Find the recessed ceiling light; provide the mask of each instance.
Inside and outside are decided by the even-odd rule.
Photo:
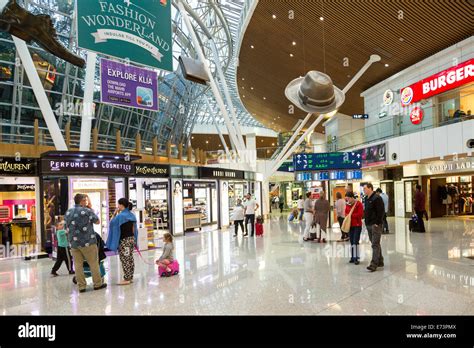
[[[253,49],[254,49],[254,46],[253,45],[249,46]]]
[[[266,100],[266,97],[263,97],[264,100]]]
[[[246,79],[242,77],[243,82],[244,80]]]
[[[387,63],[386,62],[385,67],[389,67],[389,64]]]
[[[324,19],[325,18],[321,16],[319,19],[321,20],[319,21],[323,21]]]
[[[192,139],[194,139],[194,136],[192,136]]]
[[[398,39],[402,42],[405,40],[403,39],[405,38],[401,37]]]
[[[243,87],[242,85],[242,89],[245,89],[244,85]]]
[[[251,91],[252,90],[255,88],[251,87]]]
[[[290,57],[293,57],[294,56],[291,52],[290,55]]]
[[[245,95],[243,95],[243,98],[245,98]]]
[[[293,41],[292,44],[294,46],[297,44],[295,43],[297,42]]]
[[[273,14],[272,17],[274,19],[276,19],[276,15]]]
[[[206,141],[206,144],[210,143],[208,142],[210,141]]]

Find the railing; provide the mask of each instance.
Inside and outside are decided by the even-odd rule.
[[[327,151],[339,151],[359,146],[365,144],[404,135],[422,131],[428,129],[440,127],[454,123],[461,122],[472,119],[474,119],[474,115],[467,115],[456,118],[447,119],[437,123],[414,125],[405,126],[404,121],[401,116],[371,125],[353,132],[345,134],[334,140],[328,140],[327,145]]]
[[[117,151],[117,143],[120,142],[120,152],[137,153],[141,155],[153,155],[177,159],[186,160],[191,162],[204,163],[204,150],[188,148],[182,148],[181,156],[179,156],[179,149],[180,145],[170,144],[156,143],[156,151],[153,150],[154,142],[150,141],[140,140],[138,136],[135,138],[122,138],[118,133],[116,137],[106,135],[98,134],[96,138],[96,143],[94,148],[94,136],[91,137],[91,150],[96,151],[108,151],[113,152]],[[12,133],[8,131],[12,128],[18,128],[11,125],[11,123],[0,123],[0,143],[8,144],[29,145],[36,146],[34,145],[54,147],[54,143],[48,130],[46,127],[39,127],[37,120],[34,125],[22,125],[20,133]],[[63,129],[62,134],[65,139],[69,149],[79,149],[80,139],[80,132]],[[139,147],[136,146],[139,142]]]

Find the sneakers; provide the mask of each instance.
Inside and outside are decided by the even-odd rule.
[[[99,290],[104,289],[108,286],[106,285],[108,284],[104,283],[102,285],[96,288],[95,286],[94,289],[95,290]]]
[[[360,264],[359,260],[356,260],[354,263],[355,265],[359,265]]]
[[[69,272],[70,275],[74,275],[75,273],[75,271],[69,271]]]
[[[51,274],[53,277],[56,277],[60,275],[58,274],[57,273],[52,271]]]
[[[351,263],[355,263],[355,261],[356,260],[352,259],[348,262]]]
[[[379,263],[378,267],[384,267],[384,262],[383,261]]]

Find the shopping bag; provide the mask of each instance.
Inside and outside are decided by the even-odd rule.
[[[310,232],[310,238],[311,240],[316,239],[319,232],[319,224],[314,225],[314,223],[311,227]]]

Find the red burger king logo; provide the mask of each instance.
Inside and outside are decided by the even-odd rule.
[[[410,119],[412,123],[412,124],[417,125],[421,123],[423,119],[424,114],[422,109],[420,107],[416,107],[411,111],[410,115]]]
[[[411,87],[407,87],[403,89],[401,93],[401,104],[405,106],[410,104],[413,98],[414,93]]]

